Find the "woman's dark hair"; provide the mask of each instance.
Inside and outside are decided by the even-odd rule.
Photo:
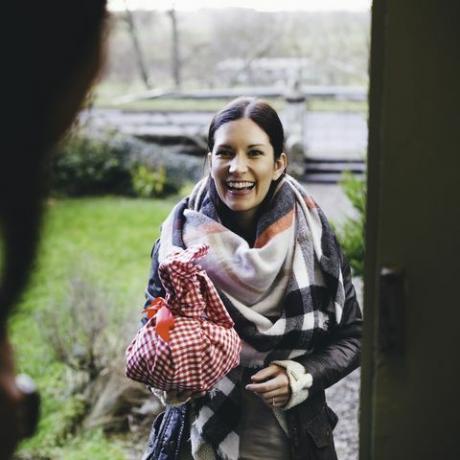
[[[250,97],[240,97],[230,102],[214,116],[209,127],[208,138],[208,145],[209,151],[213,150],[215,141],[214,136],[217,129],[224,124],[233,121],[243,118],[248,118],[255,122],[268,136],[274,151],[275,160],[279,158],[284,149],[284,132],[282,124],[276,111],[265,101]]]

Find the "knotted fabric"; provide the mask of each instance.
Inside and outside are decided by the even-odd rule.
[[[204,256],[209,249],[205,244],[184,250],[178,249],[170,253],[160,265],[159,274],[166,293],[166,299],[160,303],[160,308],[138,332],[126,351],[127,363],[126,374],[130,378],[162,390],[178,390],[207,391],[230,370],[238,365],[241,346],[240,339],[233,328],[234,324],[226,310],[213,284],[205,272],[194,262]],[[159,329],[161,319],[166,322],[167,331]]]
[[[193,403],[194,414],[191,433],[192,453],[195,457],[203,444],[211,444],[219,459],[238,459],[239,445],[238,427],[241,410],[241,391],[253,373],[277,360],[291,359],[314,352],[315,344],[320,343],[341,320],[345,297],[341,267],[341,252],[335,237],[322,211],[299,183],[285,174],[262,206],[258,218],[254,244],[250,246],[247,241],[223,225],[223,205],[218,198],[213,180],[209,178],[198,183],[190,196],[178,204],[163,224],[160,238],[159,259],[160,263],[178,249],[204,244],[210,247],[208,254],[201,260],[201,264],[217,288],[227,310],[235,323],[235,328],[243,342],[240,365],[216,383],[213,391]]]

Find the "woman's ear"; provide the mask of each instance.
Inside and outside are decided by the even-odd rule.
[[[286,153],[282,152],[279,158],[275,160],[275,168],[273,176],[273,180],[278,180],[281,176],[286,170],[288,162]]]

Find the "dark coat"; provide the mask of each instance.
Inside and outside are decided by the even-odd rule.
[[[309,391],[309,397],[303,402],[285,412],[287,420],[289,438],[291,442],[291,460],[337,460],[332,433],[338,419],[337,415],[326,405],[325,390],[358,367],[360,362],[360,346],[362,330],[362,314],[356,298],[356,294],[352,284],[350,267],[341,253],[343,278],[346,298],[340,323],[333,328],[328,335],[317,340],[314,346],[314,353],[294,359],[303,365],[313,377],[313,385]],[[187,441],[189,405],[185,404],[178,407],[168,407],[154,422],[143,460],[178,460],[181,446]],[[157,278],[157,269],[158,243],[152,252],[152,276],[149,282],[149,291],[153,296],[163,295],[161,284]]]

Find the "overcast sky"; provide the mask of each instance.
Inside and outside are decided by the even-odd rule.
[[[173,3],[177,10],[195,10],[201,8],[211,8],[242,7],[251,8],[262,11],[293,11],[297,10],[312,11],[369,11],[372,0],[174,0],[125,0],[109,0],[109,9],[114,10],[123,10],[128,5],[130,9],[156,9],[161,10],[170,9]]]

